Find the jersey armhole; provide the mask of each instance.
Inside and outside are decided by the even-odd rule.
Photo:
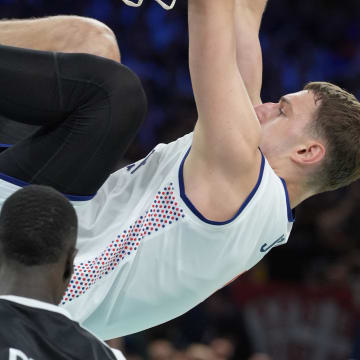
[[[187,151],[180,165],[178,175],[178,179],[180,192],[180,196],[184,202],[194,215],[195,215],[202,221],[208,224],[215,225],[225,225],[230,223],[234,221],[238,217],[248,204],[254,196],[261,183],[263,175],[265,163],[265,158],[261,151],[261,164],[258,179],[254,187],[248,196],[239,208],[239,209],[233,217],[228,220],[221,222],[213,221],[206,218],[202,215],[192,203],[185,193],[185,189],[183,173],[183,169],[184,163],[190,151],[191,146]]]

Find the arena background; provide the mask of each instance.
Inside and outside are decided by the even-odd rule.
[[[331,360],[360,359],[360,337],[358,315],[360,304],[360,257],[359,246],[360,222],[358,218],[360,207],[360,183],[355,183],[350,187],[311,199],[297,208],[294,230],[287,245],[275,248],[258,266],[187,314],[162,326],[112,342],[122,347],[130,360],[165,360],[169,359],[208,360],[252,359],[293,360]],[[128,162],[144,157],[158,142],[168,142],[192,130],[196,119],[196,114],[187,65],[187,34],[186,1],[178,0],[174,10],[166,12],[152,0],[144,0],[144,6],[136,9],[127,7],[119,0],[0,0],[0,17],[9,19],[47,16],[61,14],[73,14],[92,17],[104,22],[113,29],[117,36],[122,56],[122,62],[134,70],[142,79],[149,101],[149,112],[142,130],[127,154]],[[307,81],[325,80],[333,82],[360,96],[360,1],[306,0],[302,1],[270,0],[261,31],[264,64],[263,101],[277,101],[282,94],[299,90]],[[202,343],[208,347],[194,346],[193,343]]]

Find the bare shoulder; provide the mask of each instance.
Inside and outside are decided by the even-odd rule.
[[[257,150],[243,162],[230,158],[226,161],[233,163],[233,167],[232,171],[227,171],[232,166],[219,166],[218,162],[212,163],[201,158],[192,148],[184,164],[184,170],[183,174],[186,195],[199,212],[208,220],[221,222],[231,219],[238,211],[241,206],[255,187],[259,179],[262,163],[262,156],[259,150]]]

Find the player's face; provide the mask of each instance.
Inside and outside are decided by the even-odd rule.
[[[281,157],[287,157],[295,150],[298,145],[302,145],[309,140],[309,135],[305,127],[312,121],[317,107],[313,93],[304,89],[303,91],[286,95],[281,98],[278,103],[266,103],[256,106],[255,110],[261,124],[262,130],[262,137],[260,147],[262,151],[269,161]]]

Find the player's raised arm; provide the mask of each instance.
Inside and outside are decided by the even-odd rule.
[[[260,139],[260,126],[238,68],[236,55],[235,8],[235,0],[189,0],[189,60],[191,76],[199,118],[194,134],[193,146],[191,152],[189,162],[205,161],[207,166],[213,167],[231,177],[259,164],[259,155],[257,151]]]
[[[261,104],[260,94],[262,82],[262,53],[259,38],[259,33],[262,17],[266,6],[267,0],[236,0],[235,17],[236,40],[237,46],[237,63],[248,93],[253,105]]]

